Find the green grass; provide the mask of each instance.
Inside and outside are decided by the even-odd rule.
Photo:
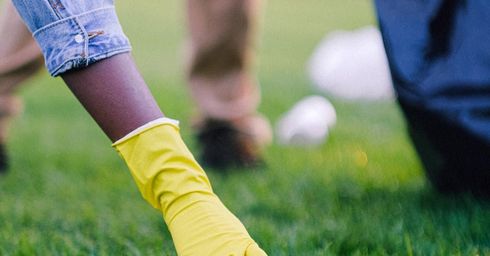
[[[210,176],[216,191],[227,205],[241,218],[253,236],[270,255],[490,255],[490,205],[467,196],[448,198],[434,193],[426,183],[419,163],[405,133],[403,120],[395,103],[353,103],[334,101],[339,120],[327,143],[319,147],[306,149],[273,145],[265,153],[267,167],[254,171],[246,171],[223,175],[210,171]],[[142,200],[123,162],[111,148],[108,140],[80,106],[59,79],[52,79],[43,73],[28,83],[21,93],[26,103],[25,113],[15,121],[9,146],[12,159],[11,174],[0,177],[0,255],[175,255],[173,245],[160,215]],[[283,0],[267,2],[259,46],[258,72],[263,91],[262,111],[274,121],[296,101],[313,92],[304,71],[304,65],[316,44],[329,30],[354,28],[375,22],[372,5],[366,0]],[[181,120],[185,140],[195,146],[188,121],[194,111],[182,78],[182,43],[185,33],[182,0],[117,1],[121,19],[133,44],[135,56],[142,72],[165,112],[170,116]],[[367,163],[358,159],[367,154]]]

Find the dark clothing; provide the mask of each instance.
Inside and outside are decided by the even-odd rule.
[[[409,132],[426,170],[428,177],[439,191],[466,191],[482,194],[490,195],[490,0],[375,0],[381,30],[390,65],[392,75],[399,102],[407,119]]]

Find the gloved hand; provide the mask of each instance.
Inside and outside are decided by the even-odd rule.
[[[172,236],[178,255],[242,255],[261,256],[266,255],[251,238],[242,224],[221,202],[213,192],[208,178],[185,145],[180,136],[177,122],[166,118],[162,118],[149,123],[137,129],[113,144],[116,149],[126,162],[137,185],[143,197],[154,207],[162,211],[165,220]]]

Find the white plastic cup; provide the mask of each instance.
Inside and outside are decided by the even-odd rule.
[[[335,125],[336,121],[336,113],[332,104],[326,99],[320,96],[308,96],[297,103],[287,112],[286,112],[278,122],[276,126],[276,133],[279,144],[305,146],[318,145],[324,143],[328,137],[329,129]]]

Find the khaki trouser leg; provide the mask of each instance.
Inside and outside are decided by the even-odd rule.
[[[257,140],[270,140],[270,129],[266,120],[257,114],[257,108],[260,101],[260,95],[256,78],[253,73],[252,68],[254,57],[254,49],[255,33],[261,0],[187,0],[187,18],[189,30],[188,47],[189,60],[187,72],[188,76],[188,83],[191,93],[197,104],[202,119],[209,119],[226,120],[234,123],[237,127],[255,135]]]
[[[41,67],[43,62],[40,50],[9,0],[2,6],[0,17],[0,35],[2,38],[0,45],[0,143],[5,143],[8,128],[11,118],[21,111],[22,107],[22,101],[14,95],[20,84],[26,79],[30,77]]]

